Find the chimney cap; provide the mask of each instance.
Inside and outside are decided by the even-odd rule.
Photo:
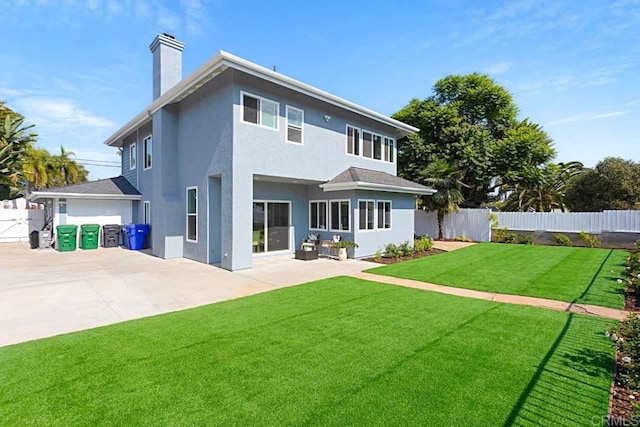
[[[174,37],[174,36],[167,33],[160,33],[155,37],[153,41],[149,47],[152,53],[161,45],[164,45],[175,49],[179,51],[183,51],[185,44]]]

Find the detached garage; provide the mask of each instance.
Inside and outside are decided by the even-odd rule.
[[[56,226],[61,225],[99,224],[102,226],[106,224],[124,224],[132,222],[134,205],[134,201],[140,201],[143,196],[122,176],[105,179],[62,187],[53,188],[41,191],[34,191],[29,197],[31,201],[45,204],[45,224],[52,224],[54,231]]]

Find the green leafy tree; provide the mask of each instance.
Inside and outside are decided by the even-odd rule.
[[[0,198],[14,198],[19,196],[22,165],[22,159],[27,150],[31,148],[37,137],[37,134],[29,131],[34,125],[24,125],[24,118],[18,114],[13,113],[1,103],[0,104],[3,120],[0,124]]]
[[[558,209],[563,212],[566,210],[565,195],[568,183],[571,178],[583,172],[583,165],[579,162],[571,162],[566,164],[562,163],[548,163],[540,167],[531,168],[519,179],[517,184],[501,189],[507,192],[508,196],[500,206],[501,211],[525,211],[548,212]]]
[[[606,210],[640,210],[640,163],[620,158],[607,157],[596,165],[594,169],[588,169],[582,174],[572,179],[567,187],[566,202],[568,207],[571,211],[594,212]]]
[[[419,133],[399,141],[398,164],[399,176],[427,184],[426,177],[421,173],[427,165],[437,160],[443,160],[463,172],[461,179],[465,185],[461,190],[467,206],[478,206],[487,201],[489,193],[497,187],[515,184],[525,171],[550,161],[555,154],[551,140],[540,126],[527,120],[520,121],[515,118],[518,111],[509,92],[486,75],[474,73],[465,76],[454,75],[443,78],[435,84],[432,95],[424,100],[413,99],[393,117],[419,128]]]
[[[446,215],[457,211],[460,204],[465,200],[461,189],[465,186],[461,180],[465,172],[453,165],[443,160],[436,160],[423,170],[422,174],[429,185],[438,191],[434,195],[426,197],[423,201],[426,208],[437,211],[438,231],[438,239],[442,240],[444,237],[444,219]]]

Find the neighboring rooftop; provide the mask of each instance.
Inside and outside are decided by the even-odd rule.
[[[396,176],[388,173],[355,167],[351,167],[324,184],[319,185],[326,191],[335,191],[360,189],[426,195],[434,194],[436,190],[423,185]]]
[[[99,180],[59,187],[51,188],[33,192],[29,198],[32,200],[55,197],[78,198],[90,198],[94,197],[130,200],[137,200],[141,198],[141,194],[136,189],[127,179],[122,176],[112,178],[108,178]]]

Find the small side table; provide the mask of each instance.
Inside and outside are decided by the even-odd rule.
[[[318,251],[314,249],[315,250],[296,250],[295,253],[295,259],[307,261],[310,260],[317,260],[318,258]]]

